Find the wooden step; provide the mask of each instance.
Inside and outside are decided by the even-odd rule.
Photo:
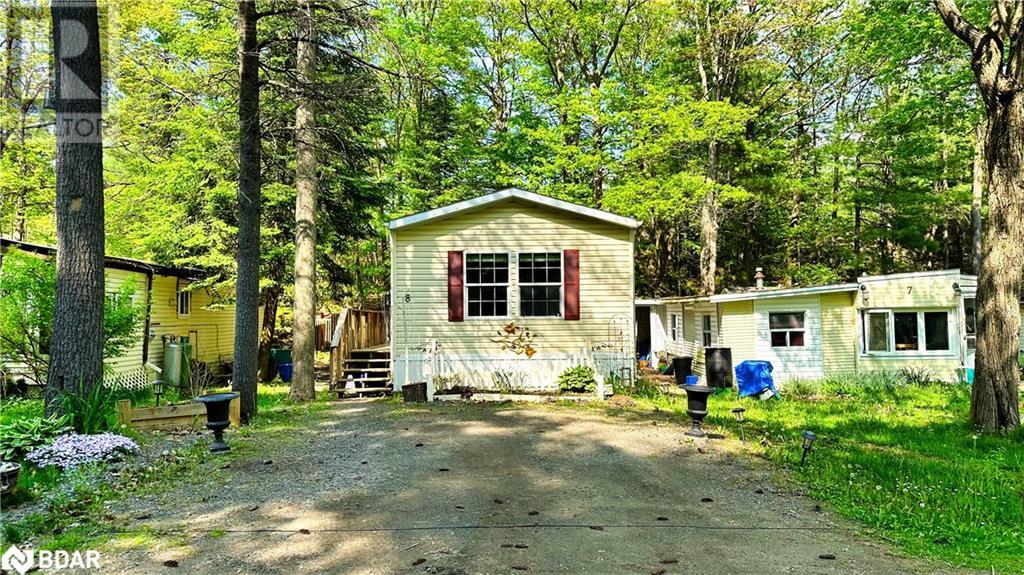
[[[349,358],[342,361],[343,364],[356,363],[390,363],[391,360],[388,358]]]
[[[348,378],[341,379],[336,382],[337,385],[341,385],[347,383],[351,381],[355,383],[363,382],[384,381],[391,381],[392,377],[377,377],[357,378],[353,377],[350,381]]]
[[[389,367],[384,367],[380,368],[343,368],[343,380],[348,374],[371,373],[388,373],[391,371]]]

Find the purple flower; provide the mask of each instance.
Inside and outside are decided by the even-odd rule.
[[[104,433],[92,435],[82,435],[74,433],[68,433],[58,437],[50,445],[36,449],[27,454],[25,458],[39,467],[47,467],[54,466],[66,470],[88,463],[115,460],[125,453],[137,453],[139,449],[138,445],[129,438],[111,433]]]

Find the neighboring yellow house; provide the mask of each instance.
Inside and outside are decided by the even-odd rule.
[[[435,375],[454,375],[465,385],[490,389],[506,381],[514,387],[544,388],[553,386],[564,368],[590,362],[603,374],[631,377],[635,354],[633,332],[634,271],[633,245],[636,220],[516,189],[509,189],[391,221],[391,351],[395,389],[404,382],[428,379]],[[518,354],[502,347],[521,335],[519,343],[533,351]]]
[[[952,381],[963,377],[963,367],[974,367],[974,308],[977,277],[950,270],[859,277],[856,282],[800,288],[758,288],[709,296],[637,301],[638,317],[649,323],[650,341],[637,343],[653,351],[695,357],[695,374],[703,374],[703,347],[730,347],[734,366],[747,359],[771,361],[776,381],[819,378],[832,374],[922,368],[942,380]]]
[[[188,268],[166,266],[134,259],[107,256],[105,263],[105,287],[108,293],[117,293],[125,282],[134,281],[136,301],[142,301],[148,304],[144,323],[139,327],[137,340],[133,347],[120,357],[108,358],[105,363],[111,368],[111,377],[114,382],[137,384],[148,381],[149,377],[145,364],[163,365],[165,341],[172,337],[189,337],[193,351],[192,357],[210,364],[216,372],[220,361],[230,362],[233,354],[234,328],[234,303],[223,303],[226,299],[205,289],[188,290],[190,283],[199,277],[199,271]],[[56,247],[20,242],[6,238],[0,238],[0,249],[5,250],[10,247],[47,257],[55,255]],[[4,365],[0,369],[13,376],[20,373],[18,366]]]

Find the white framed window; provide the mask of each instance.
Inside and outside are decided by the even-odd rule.
[[[971,350],[976,349],[976,299],[973,297],[966,297],[963,299],[966,343],[967,349]]]
[[[704,347],[710,347],[713,345],[712,316],[706,314],[702,316],[702,342]]]
[[[508,308],[509,290],[509,255],[505,253],[467,253],[465,265],[465,284],[467,308],[467,317],[506,317],[510,314]]]
[[[188,289],[189,284],[187,283],[179,282],[177,292],[177,317],[187,317],[191,315],[192,299],[192,291]]]
[[[803,347],[805,343],[805,311],[795,311],[793,312],[770,312],[768,317],[771,347]]]
[[[862,348],[865,353],[885,353],[896,355],[908,353],[941,354],[950,352],[952,348],[950,337],[950,314],[948,310],[901,310],[877,309],[862,311]]]
[[[676,313],[672,313],[670,317],[670,323],[671,339],[674,341],[679,341],[680,335],[679,328],[681,324],[680,319],[680,315]]]
[[[518,254],[519,313],[520,317],[562,317],[563,292],[562,252],[531,252]]]

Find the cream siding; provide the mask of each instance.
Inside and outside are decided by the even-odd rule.
[[[850,292],[845,293],[825,294],[820,295],[821,321],[821,338],[824,375],[851,373],[857,371],[857,316],[853,301],[857,294]]]
[[[502,352],[499,345],[491,341],[510,320],[534,333],[537,353],[530,361],[541,363],[550,358],[563,357],[600,345],[622,347],[624,339],[631,355],[634,341],[618,332],[633,333],[633,262],[632,229],[516,200],[510,200],[480,210],[458,214],[444,219],[392,231],[392,332],[396,359],[407,348],[417,348],[436,340],[447,357],[512,358],[511,352]],[[568,321],[558,318],[518,318],[517,254],[521,252],[561,252],[569,249],[580,249],[580,321]],[[449,322],[447,302],[447,255],[449,251],[510,253],[509,318],[466,318],[461,322]],[[396,361],[396,370],[402,370],[401,362]]]
[[[133,284],[133,302],[145,308],[148,279],[147,274],[141,272],[107,268],[105,272],[105,292],[109,295],[119,294],[124,285]],[[105,359],[105,366],[116,374],[140,369],[144,366],[143,355],[143,348],[144,320],[135,331],[135,341],[131,347],[119,356]]]
[[[773,367],[773,378],[779,382],[797,379],[816,380],[823,376],[819,296],[811,296],[774,298],[752,301],[755,327],[755,358],[769,361]],[[789,312],[803,313],[804,323],[804,338],[802,346],[784,347],[775,347],[771,345],[770,327],[769,321],[771,313],[787,313]],[[733,356],[734,366],[744,360]]]
[[[192,293],[191,314],[180,318],[177,313],[177,300],[178,278],[156,275],[153,281],[150,316],[150,332],[153,336],[150,340],[149,361],[162,367],[163,357],[162,335],[189,336],[193,351],[193,357],[205,362],[214,362],[218,360],[230,361],[233,356],[234,326],[234,304],[222,304],[223,298],[215,298],[207,289],[199,289]]]
[[[752,301],[737,301],[735,302],[723,302],[718,304],[721,321],[721,327],[720,346],[731,348],[731,354],[734,367],[743,361],[751,359],[764,359],[757,357],[755,337],[756,325]]]

